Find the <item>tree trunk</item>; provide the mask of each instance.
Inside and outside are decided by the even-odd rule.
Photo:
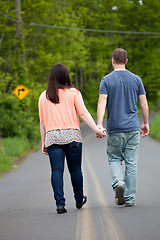
[[[17,21],[16,34],[17,39],[20,39],[21,33],[21,4],[20,0],[15,0],[15,16]]]

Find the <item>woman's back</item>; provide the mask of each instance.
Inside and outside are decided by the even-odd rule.
[[[40,97],[39,102],[40,122],[43,122],[46,130],[46,132],[57,129],[66,129],[70,128],[75,129],[79,129],[79,122],[78,113],[80,116],[83,114],[87,111],[82,98],[81,94],[78,89],[71,87],[73,88],[58,89],[59,103],[53,103],[49,100],[46,97],[46,91],[43,92]]]

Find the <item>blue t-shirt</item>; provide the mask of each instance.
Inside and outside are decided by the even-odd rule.
[[[120,132],[127,132],[140,130],[139,126],[138,117],[138,111],[137,107],[138,95],[146,94],[141,78],[127,70],[115,70],[109,74],[104,77],[101,81],[99,92],[99,94],[106,94],[107,96],[107,133]]]

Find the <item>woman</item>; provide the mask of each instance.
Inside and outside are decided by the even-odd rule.
[[[97,137],[103,137],[105,134],[102,129],[100,130],[95,123],[85,106],[80,92],[77,88],[73,87],[70,80],[70,75],[66,66],[62,64],[55,64],[51,70],[48,81],[47,90],[42,93],[39,99],[39,106],[40,128],[42,144],[42,152],[49,155],[52,174],[51,175],[51,182],[57,207],[57,212],[58,214],[67,212],[65,205],[65,201],[63,189],[63,183],[64,161],[66,157],[68,167],[70,174],[77,208],[79,209],[87,202],[87,197],[83,195],[83,179],[81,167],[82,147],[82,138],[79,126],[79,121],[78,114],[85,123],[95,132]]]

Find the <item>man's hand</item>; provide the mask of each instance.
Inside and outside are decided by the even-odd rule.
[[[149,124],[144,124],[141,126],[141,130],[140,133],[142,134],[142,138],[143,138],[149,134]]]
[[[149,134],[149,110],[147,101],[146,96],[145,94],[141,95],[138,96],[141,109],[143,118],[143,122],[144,122],[141,127],[141,131],[140,133],[142,134],[142,138],[143,138]]]
[[[102,133],[102,135],[96,134],[98,133],[95,134],[96,138],[102,138],[106,136],[106,129],[102,127],[99,127],[98,125],[98,127]]]

